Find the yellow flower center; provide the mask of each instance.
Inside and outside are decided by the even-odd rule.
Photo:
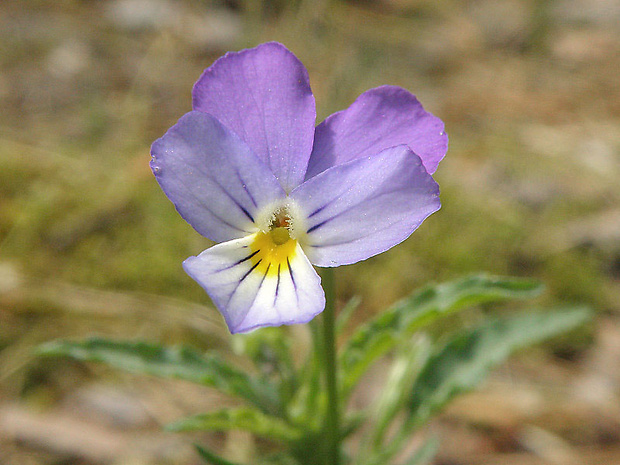
[[[280,272],[288,270],[289,264],[295,255],[296,249],[297,241],[290,237],[289,231],[286,227],[278,226],[267,232],[262,232],[257,233],[250,247],[254,254],[251,258],[252,263],[255,267],[256,271],[269,276],[277,276]]]

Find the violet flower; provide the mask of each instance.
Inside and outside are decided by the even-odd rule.
[[[193,110],[185,115],[153,145],[151,167],[158,182],[183,218],[203,236],[220,243],[183,262],[184,270],[205,289],[225,319],[232,334],[259,327],[308,322],[325,308],[325,298],[319,277],[312,265],[330,267],[355,263],[385,251],[407,238],[429,215],[440,208],[438,187],[431,176],[448,148],[442,121],[425,111],[414,95],[399,87],[383,86],[365,92],[346,110],[333,114],[315,128],[315,104],[305,66],[287,49],[279,43],[266,43],[252,49],[226,54],[205,71],[193,88]]]

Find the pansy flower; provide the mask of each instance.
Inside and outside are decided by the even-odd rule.
[[[315,103],[305,66],[287,49],[279,43],[266,43],[252,49],[226,54],[204,72],[193,88],[193,110],[185,115],[164,136],[153,143],[151,167],[160,185],[183,218],[201,234],[219,243],[182,263],[186,272],[205,289],[225,319],[231,333],[245,332],[258,327],[308,322],[324,309],[325,297],[315,267],[332,267],[355,263],[385,251],[406,239],[426,217],[440,208],[438,187],[431,176],[448,148],[442,121],[425,111],[414,95],[399,87],[383,86],[365,92],[346,110],[333,114],[315,128]]]

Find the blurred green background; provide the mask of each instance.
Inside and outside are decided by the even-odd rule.
[[[382,84],[401,85],[417,95],[427,110],[444,119],[451,149],[435,175],[442,189],[442,210],[430,217],[407,242],[378,257],[338,270],[340,301],[362,297],[358,318],[371,316],[419,285],[479,271],[540,278],[549,288],[540,303],[576,302],[590,304],[600,313],[600,323],[588,331],[548,345],[497,381],[514,396],[522,376],[537,388],[563,389],[567,380],[585,379],[584,399],[611,416],[620,412],[620,203],[620,3],[612,0],[324,0],[308,1],[108,0],[3,0],[0,4],[0,434],[0,464],[197,463],[181,438],[157,435],[158,425],[197,405],[184,403],[189,387],[136,379],[98,367],[37,359],[32,350],[37,344],[59,337],[109,336],[189,343],[202,348],[227,346],[226,330],[201,288],[182,271],[181,261],[211,245],[180,218],[155,181],[148,168],[150,144],[191,107],[191,87],[205,67],[221,54],[274,39],[287,45],[308,68],[320,118],[347,107],[363,91]],[[40,422],[76,428],[74,414],[81,411],[80,421],[113,434],[119,428],[109,415],[122,402],[140,406],[147,420],[125,425],[139,439],[150,433],[158,445],[173,441],[166,453],[109,452],[115,448],[89,444],[99,455],[35,435]],[[573,435],[594,450],[618,447],[620,424],[584,407],[591,417],[574,417],[583,428],[610,423],[603,432],[579,431],[567,435],[555,424],[532,422],[571,451]],[[496,424],[486,425],[464,456],[456,462],[446,445],[442,464],[484,463],[487,454],[535,449],[513,438],[510,448],[488,431],[504,431]],[[209,438],[237,451],[249,438],[221,437]],[[456,419],[466,425],[489,422],[457,411]],[[471,428],[448,429],[446,435],[458,438]],[[121,394],[109,386],[122,386]]]

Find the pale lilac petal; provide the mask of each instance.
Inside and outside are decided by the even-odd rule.
[[[387,149],[373,156],[361,158],[329,169],[310,179],[293,191],[291,195],[306,216],[307,236],[303,242],[304,250],[312,263],[319,266],[336,266],[354,263],[385,251],[404,240],[421,224],[424,219],[440,207],[438,186],[425,169],[419,157],[405,145]]]
[[[427,172],[433,174],[447,150],[448,140],[442,121],[425,110],[415,96],[400,87],[390,86],[382,86],[363,93],[348,109],[331,115],[316,128],[314,147],[309,163],[306,180],[330,167],[355,159],[373,155],[385,149],[399,145],[406,145],[421,158]]]
[[[243,237],[256,231],[255,218],[259,209],[285,195],[280,185],[268,168],[251,151],[244,142],[210,115],[199,112],[190,112],[182,117],[164,136],[153,143],[151,150],[152,158],[151,167],[159,184],[185,220],[201,234],[217,242]]]
[[[183,264],[185,271],[204,288],[224,317],[231,333],[245,332],[258,327],[302,323],[306,323],[323,310],[325,305],[325,299],[319,277],[304,254],[300,246],[296,246],[295,253],[290,257],[288,266],[284,266],[275,273],[266,271],[264,264],[260,265],[253,260],[252,245],[255,235],[219,244],[204,251],[197,257],[190,257]]]
[[[287,193],[303,181],[312,148],[316,113],[314,98],[310,88],[308,74],[304,66],[290,51],[280,44],[272,42],[260,45],[255,48],[226,54],[205,71],[193,88],[193,106],[195,110],[209,113],[217,118],[246,142],[256,155],[268,165]]]

